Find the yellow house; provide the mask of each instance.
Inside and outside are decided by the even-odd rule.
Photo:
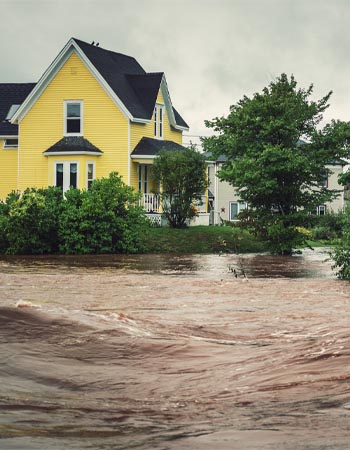
[[[64,192],[71,186],[86,190],[95,178],[106,177],[113,171],[117,171],[126,183],[142,193],[144,205],[147,211],[158,211],[158,204],[152,192],[152,162],[159,151],[164,148],[173,149],[182,148],[182,132],[188,129],[188,125],[172,105],[164,73],[147,73],[134,58],[104,49],[72,37],[36,84],[0,84],[0,200],[13,190],[23,191],[27,187],[59,186]]]

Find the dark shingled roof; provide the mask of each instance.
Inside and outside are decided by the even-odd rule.
[[[162,150],[183,150],[186,148],[172,141],[166,140],[162,140],[145,137],[143,137],[136,146],[131,155],[140,157],[145,156],[155,156]]]
[[[35,86],[35,83],[0,83],[0,136],[18,136],[18,126],[12,124],[5,120],[6,117],[12,105],[18,105],[22,104],[25,99]]]
[[[70,136],[63,138],[45,151],[44,154],[48,154],[58,152],[70,152],[74,153],[85,152],[93,152],[98,154],[102,154],[103,152],[82,136]]]
[[[174,114],[175,118],[176,124],[182,127],[189,128],[189,126],[188,125],[180,115],[177,110],[173,107]]]
[[[147,73],[136,60],[135,58],[101,48],[74,38],[74,40],[87,57],[125,106],[135,118],[150,120],[152,116],[163,73]],[[180,126],[188,128],[188,126],[178,112],[173,107],[176,124]]]

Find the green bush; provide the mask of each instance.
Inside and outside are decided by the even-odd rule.
[[[34,254],[51,253],[57,251],[58,247],[58,222],[60,214],[62,202],[62,192],[56,188],[50,188],[46,189],[26,189],[22,195],[13,191],[0,206],[0,251],[9,254]]]
[[[331,212],[322,216],[318,216],[314,215],[309,217],[306,225],[312,228],[313,239],[318,240],[326,240],[331,241],[342,237],[344,228],[345,228],[347,221],[347,216],[346,212],[341,212],[337,213]]]
[[[321,225],[318,225],[312,229],[312,238],[317,241],[323,241],[321,240],[331,241],[339,237],[337,232],[336,231],[329,228]]]
[[[137,206],[139,196],[133,189],[125,185],[122,180],[116,173],[112,173],[109,177],[95,180],[88,191],[83,191],[72,189],[66,192],[64,200],[61,189],[51,187],[44,189],[28,189],[22,194],[13,191],[0,205],[0,252],[10,254],[70,253],[75,254],[98,253],[135,253],[144,249],[144,231],[148,226],[144,211],[141,207]]]
[[[67,192],[59,224],[59,246],[60,252],[68,254],[109,253],[134,253],[143,250],[142,232],[147,226],[144,210],[136,205],[139,197],[135,191],[124,183],[117,173],[113,173],[107,178],[102,178],[94,181],[89,191],[82,191],[74,189]]]
[[[344,237],[341,242],[334,250],[329,253],[334,262],[331,269],[336,270],[336,274],[338,278],[343,279],[350,280],[350,236],[348,232]]]
[[[341,237],[338,244],[330,253],[330,255],[334,262],[332,269],[336,271],[338,278],[350,280],[350,210],[348,207],[342,215],[343,222],[342,229]]]

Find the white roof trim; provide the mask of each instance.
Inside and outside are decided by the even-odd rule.
[[[85,155],[102,156],[102,153],[90,151],[64,151],[50,152],[46,151],[42,153],[45,155],[43,156],[66,156],[75,155],[73,156],[81,155]]]
[[[18,139],[19,137],[19,135],[0,135],[0,138],[1,140],[6,139]]]
[[[169,121],[171,126],[176,129],[182,131],[187,131],[190,129],[187,127],[183,127],[178,125],[176,122],[170,95],[168,87],[164,73],[162,79],[161,83],[160,88],[163,98],[168,114]]]
[[[142,123],[147,124],[152,122],[152,119],[145,119],[135,118],[131,118],[133,119],[129,119],[133,122],[138,123]]]
[[[153,159],[158,155],[131,155],[131,159]]]
[[[100,84],[102,88],[128,119],[133,120],[133,117],[119,98],[80,48],[72,37],[66,45],[44,73],[32,91],[11,119],[11,123],[15,124],[21,121],[22,119],[35,103],[42,93],[74,51],[75,51],[90,72]]]

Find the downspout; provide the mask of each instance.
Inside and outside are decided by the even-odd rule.
[[[20,121],[18,124],[18,140],[17,157],[17,191],[19,191],[20,173]]]
[[[130,119],[128,119],[128,186],[130,186],[131,180],[131,126]]]
[[[219,223],[218,218],[219,213],[218,206],[218,181],[217,174],[218,164],[215,160],[214,165],[214,190],[215,194],[214,203],[214,225],[216,225]]]

